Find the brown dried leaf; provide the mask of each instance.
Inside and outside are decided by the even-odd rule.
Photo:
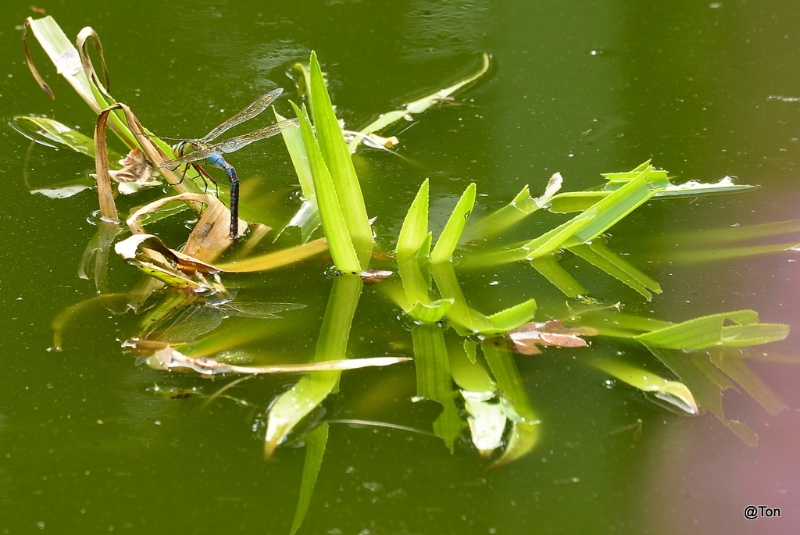
[[[367,270],[359,272],[359,275],[364,282],[369,285],[375,284],[393,275],[394,271],[382,270]]]
[[[151,165],[141,150],[137,148],[132,150],[121,160],[119,160],[119,164],[123,166],[121,170],[109,170],[109,174],[116,182],[120,183],[119,191],[123,194],[128,194],[133,193],[144,187],[151,187],[162,183],[156,178],[161,175],[156,168]]]
[[[593,336],[598,334],[597,330],[586,327],[565,327],[559,320],[553,320],[542,323],[531,322],[523,325],[507,334],[513,344],[512,349],[522,354],[537,354],[541,353],[537,346],[574,347],[584,347],[589,344],[579,336]]]

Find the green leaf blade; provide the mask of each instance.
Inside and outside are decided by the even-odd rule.
[[[329,170],[347,227],[363,269],[367,268],[374,243],[364,200],[352,160],[337,119],[335,115],[316,54],[312,52],[310,63],[311,77],[311,102],[316,131],[322,155]]]

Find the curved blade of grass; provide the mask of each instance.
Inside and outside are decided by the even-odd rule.
[[[532,320],[537,307],[534,299],[530,299],[526,301],[498,312],[487,317],[488,321],[494,329],[500,332],[507,332],[516,328],[523,324]]]
[[[362,270],[360,261],[346,223],[340,200],[316,137],[314,135],[310,122],[306,113],[292,103],[300,123],[300,127],[313,176],[318,205],[323,228],[336,267],[343,272],[356,272]]]
[[[432,107],[448,100],[454,94],[473,83],[488,73],[491,67],[491,56],[483,52],[481,66],[478,71],[454,84],[429,95],[406,104],[401,109],[381,114],[380,117],[360,130],[363,135],[356,138],[350,143],[349,150],[355,152],[360,140],[372,133],[377,132],[393,124],[405,119],[410,115],[422,113]]]
[[[476,191],[476,185],[472,182],[466,189],[459,200],[449,218],[431,253],[430,262],[434,264],[449,261],[451,258],[474,206]]]
[[[314,372],[305,376],[288,391],[281,395],[271,408],[269,412],[265,442],[265,453],[268,458],[295,426],[337,388],[340,375],[339,370],[329,372]],[[317,344],[314,362],[345,359],[346,349],[353,318],[363,286],[361,278],[356,275],[343,275],[335,279]]]
[[[63,31],[51,16],[47,16],[39,19],[27,18],[24,28],[30,27],[34,35],[56,67],[57,72],[62,75],[84,101],[98,114],[113,102],[104,90],[95,83],[96,77],[90,79],[87,73],[95,73],[85,52],[85,44],[87,40],[93,41],[103,63],[102,48],[96,35],[91,28],[84,28],[79,36],[80,49],[73,46]],[[111,116],[112,129],[129,148],[136,147],[135,138],[122,120],[120,112],[114,111]],[[27,45],[27,33],[23,29],[23,41],[29,68],[32,74],[44,91],[54,99],[53,93],[41,77],[33,64]]]
[[[300,493],[291,530],[292,535],[297,532],[307,512],[316,482],[322,463],[328,438],[329,428],[328,424],[322,424],[306,435],[304,439],[306,446],[305,460],[301,480]]]
[[[445,444],[452,454],[455,440],[460,435],[463,423],[455,402],[457,393],[453,388],[447,349],[441,327],[437,325],[413,325],[412,332],[417,380],[417,397],[436,401],[442,405],[443,411],[434,422],[433,427],[435,434],[444,440]]]
[[[316,54],[312,52],[310,62],[311,85],[310,90],[315,129],[321,152],[330,174],[344,217],[345,222],[361,265],[360,271],[367,269],[374,244],[369,219],[356,173],[340,127],[332,106]],[[304,138],[308,150],[308,143],[304,132]],[[317,184],[317,194],[322,195]],[[322,209],[320,198],[320,211]]]
[[[61,352],[63,349],[63,341],[64,333],[69,324],[73,322],[77,316],[89,309],[97,305],[101,305],[108,310],[120,309],[116,313],[124,313],[127,309],[124,305],[126,294],[103,294],[75,304],[68,307],[60,311],[53,319],[51,325],[53,332],[53,350]]]
[[[108,221],[119,222],[119,218],[114,200],[109,173],[109,166],[107,146],[106,127],[107,122],[111,109],[105,109],[100,112],[97,119],[94,134],[94,144],[96,148],[95,158],[97,179],[97,187],[100,210],[102,217]]]

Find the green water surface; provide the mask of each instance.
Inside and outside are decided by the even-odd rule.
[[[730,174],[761,189],[746,194],[650,202],[612,230],[609,246],[661,283],[665,293],[650,302],[577,259],[564,266],[602,302],[624,301],[627,311],[676,322],[716,312],[754,308],[765,322],[797,323],[798,271],[793,252],[722,262],[678,263],[673,233],[793,219],[797,211],[800,101],[800,11],[788,0],[702,2],[466,0],[242,2],[58,1],[43,6],[71,37],[91,25],[103,40],[115,98],[130,105],[149,129],[166,136],[198,137],[267,90],[281,85],[290,99],[300,100],[287,71],[314,49],[320,57],[339,116],[354,128],[393,108],[454,82],[477,68],[481,51],[493,54],[493,75],[462,96],[408,124],[395,155],[368,151],[355,158],[380,247],[390,251],[406,211],[423,179],[431,179],[431,226],[438,233],[461,192],[473,181],[478,187],[477,214],[505,205],[526,183],[539,193],[552,173],[560,170],[570,191],[599,185],[602,172],[627,171],[649,158],[679,178],[711,182]],[[119,346],[137,331],[137,317],[94,308],[81,315],[66,332],[63,352],[53,352],[51,321],[62,309],[96,295],[93,284],[75,275],[85,245],[95,232],[96,197],[91,190],[62,201],[29,194],[29,187],[86,175],[95,168],[90,158],[33,144],[5,124],[15,115],[44,114],[91,135],[95,118],[33,46],[35,60],[57,94],[54,102],[39,90],[25,67],[19,27],[31,12],[27,1],[5,0],[0,8],[0,172],[5,202],[0,212],[0,349],[0,533],[289,533],[297,499],[305,449],[291,443],[264,461],[264,414],[271,401],[297,380],[297,376],[259,377],[242,383],[208,406],[200,395],[175,400],[155,390],[195,388],[209,395],[232,379],[208,380],[139,367]],[[332,423],[324,463],[301,534],[743,533],[788,533],[800,514],[798,460],[798,368],[764,361],[751,364],[791,409],[771,417],[746,395],[725,395],[726,410],[758,432],[762,444],[751,449],[709,414],[691,418],[672,412],[581,362],[582,356],[619,354],[666,374],[647,350],[612,340],[598,338],[589,349],[549,349],[541,356],[516,358],[530,400],[542,422],[542,438],[533,453],[503,468],[490,469],[464,435],[451,454],[439,438],[403,430]],[[252,300],[300,303],[307,307],[286,314],[260,349],[282,363],[311,358],[330,289],[329,259],[320,257],[291,269],[237,278]],[[320,418],[383,421],[428,431],[439,410],[435,402],[412,402],[416,389],[412,363],[388,368],[346,372]],[[273,138],[231,156],[243,181],[243,203],[270,210],[278,227],[297,209],[294,172],[280,140]],[[468,299],[487,314],[534,297],[543,319],[563,312],[565,298],[527,265],[513,265],[462,275]],[[411,355],[410,321],[374,287],[366,287],[354,320],[350,349],[352,356]],[[108,267],[111,287],[122,292],[140,276],[118,259]],[[741,510],[751,504],[782,508],[782,518],[745,521]],[[536,235],[562,219],[547,214],[527,224],[521,236]],[[763,353],[792,354],[796,335],[765,349]],[[177,241],[183,230],[164,223],[154,230]],[[278,111],[290,114],[285,98]]]

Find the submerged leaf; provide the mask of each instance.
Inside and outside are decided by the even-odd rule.
[[[300,488],[300,493],[291,530],[292,535],[297,532],[307,512],[311,499],[317,478],[321,467],[327,443],[329,428],[327,424],[322,424],[306,435],[304,439],[306,446],[306,452]]]
[[[417,379],[417,397],[434,401],[442,405],[443,409],[442,413],[438,416],[433,425],[434,432],[444,440],[445,444],[452,454],[455,440],[461,433],[463,422],[459,415],[459,411],[455,403],[457,392],[453,389],[448,354],[441,327],[437,325],[423,325],[413,325],[412,331]]]
[[[745,424],[735,420],[730,420],[724,415],[722,403],[722,393],[727,389],[735,387],[720,370],[710,363],[708,355],[704,353],[696,352],[687,353],[680,350],[674,350],[648,346],[649,350],[671,370],[690,390],[699,407],[710,411],[725,425],[749,446],[755,446],[759,443],[756,433]]]
[[[385,113],[368,125],[360,129],[361,136],[355,136],[349,145],[350,152],[355,152],[359,144],[364,139],[370,139],[370,134],[384,129],[398,122],[405,120],[412,120],[411,115],[421,113],[440,103],[452,100],[452,95],[475,82],[488,73],[491,67],[491,58],[489,54],[482,53],[482,64],[478,71],[452,85],[412,102],[407,103],[400,109]]]
[[[596,239],[589,243],[570,247],[569,250],[589,263],[627,285],[645,297],[649,302],[652,298],[652,292],[658,294],[662,292],[660,285],[655,281],[607,248],[602,239]]]
[[[697,415],[699,411],[697,404],[689,389],[681,382],[667,380],[650,371],[634,367],[617,360],[603,359],[593,359],[590,363],[626,383],[645,392],[651,392],[661,399],[690,414]]]
[[[301,420],[322,403],[329,394],[338,388],[340,371],[314,372],[305,376],[288,391],[281,395],[270,407],[265,438],[265,453],[268,458]],[[358,276],[344,275],[335,278],[318,339],[314,360],[321,363],[345,358],[352,322],[364,284]]]
[[[493,467],[502,466],[520,458],[530,452],[538,442],[541,431],[540,421],[536,416],[530,403],[524,384],[514,361],[509,353],[496,347],[492,344],[484,341],[481,346],[488,365],[494,377],[499,391],[505,401],[504,410],[507,416],[512,422],[512,429],[506,446],[503,455],[493,463]]]

